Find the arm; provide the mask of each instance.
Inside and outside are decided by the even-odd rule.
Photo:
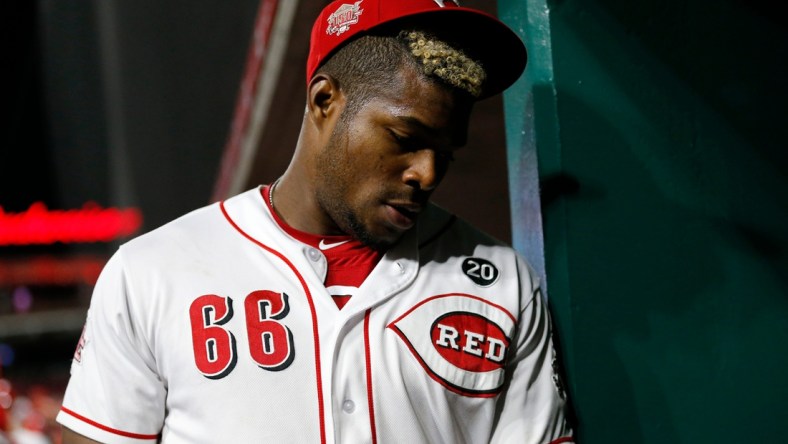
[[[61,427],[62,433],[62,444],[100,444],[98,442],[78,434],[71,430],[65,427]]]
[[[126,273],[123,256],[120,252],[111,258],[103,270],[95,287],[84,330],[71,365],[70,377],[56,421],[65,428],[103,443],[154,443],[163,424],[165,389],[156,371],[155,359],[142,332],[143,315],[139,311],[139,301],[133,297],[133,291]],[[73,432],[66,435],[73,438]]]
[[[532,444],[559,443],[573,443],[573,430],[567,420],[568,406],[557,366],[559,358],[554,347],[552,323],[546,300],[542,296],[535,274],[522,260],[520,266],[521,291],[524,304],[518,318],[518,331],[513,341],[514,348],[507,364],[506,388],[500,401],[502,405],[497,415],[492,442],[497,443],[519,442]]]

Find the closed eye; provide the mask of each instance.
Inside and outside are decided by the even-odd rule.
[[[426,148],[429,144],[420,139],[421,138],[401,134],[388,128],[388,131],[393,140],[405,151],[410,152],[414,152],[423,149],[432,149],[430,148]],[[443,149],[434,149],[436,156],[445,162],[453,162],[455,158],[453,150]]]
[[[391,136],[396,143],[401,147],[407,151],[414,151],[419,149],[419,144],[418,140],[410,136],[403,135],[393,130],[389,129],[388,131]]]

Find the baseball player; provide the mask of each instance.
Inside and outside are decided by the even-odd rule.
[[[556,371],[550,317],[532,269],[513,249],[483,234],[428,200],[449,167],[454,151],[464,144],[473,102],[500,93],[520,76],[527,60],[524,45],[510,29],[489,14],[438,0],[341,0],[328,4],[314,23],[307,67],[306,105],[302,128],[291,164],[277,181],[194,211],[122,245],[105,266],[95,289],[58,420],[64,427],[64,443],[490,443],[556,444],[573,442],[573,431],[566,418],[566,401]]]

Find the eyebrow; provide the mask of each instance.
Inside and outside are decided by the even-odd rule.
[[[428,125],[418,118],[408,115],[398,115],[394,117],[404,124],[416,127],[418,131],[424,132],[427,136],[432,138],[441,139],[440,130],[437,129]],[[461,141],[456,141],[452,139],[449,143],[449,146],[460,147],[465,146],[467,139],[463,137]]]
[[[420,130],[435,136],[439,133],[439,130],[429,126],[419,119],[415,117],[411,116],[396,116],[397,119],[405,124],[419,128]]]

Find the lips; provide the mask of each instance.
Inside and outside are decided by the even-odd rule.
[[[413,227],[416,221],[418,214],[422,210],[422,205],[407,203],[389,203],[385,206],[387,217],[393,226],[405,230]]]

